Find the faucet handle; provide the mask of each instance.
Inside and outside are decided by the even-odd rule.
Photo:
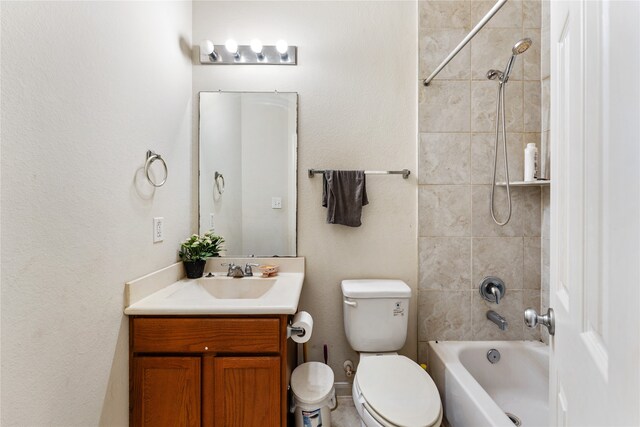
[[[246,263],[244,271],[245,276],[253,276],[252,266],[253,267],[258,267],[259,265],[260,264],[252,263]]]
[[[239,266],[232,262],[228,263],[223,263],[220,265],[224,266],[227,266],[228,268],[227,276],[232,276],[234,269],[238,268]]]
[[[505,297],[504,296],[506,292],[506,287],[504,283],[500,278],[492,276],[488,276],[483,279],[479,286],[479,290],[481,295],[485,300],[499,304],[500,300]]]

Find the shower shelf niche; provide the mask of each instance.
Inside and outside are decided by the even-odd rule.
[[[551,181],[549,180],[536,180],[534,181],[513,181],[508,184],[512,187],[522,187],[543,186],[550,186]],[[497,182],[496,185],[499,186],[506,186],[506,182]]]

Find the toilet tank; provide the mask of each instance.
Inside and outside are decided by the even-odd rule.
[[[341,284],[343,299],[344,327],[347,338],[352,348],[359,352],[389,352],[399,350],[406,341],[411,290],[407,284],[399,280],[388,280],[366,279],[364,280],[343,280]]]

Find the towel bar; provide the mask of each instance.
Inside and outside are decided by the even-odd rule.
[[[392,175],[396,174],[397,175],[401,174],[404,179],[408,178],[411,172],[407,168],[402,170],[390,171],[364,171],[365,174],[370,175]],[[322,169],[308,169],[308,174],[309,178],[313,178],[315,174],[321,174],[326,171]]]

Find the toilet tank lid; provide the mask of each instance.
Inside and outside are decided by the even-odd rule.
[[[407,284],[400,280],[378,279],[361,279],[359,280],[343,280],[341,283],[342,292],[345,297],[354,298],[411,298],[411,290]]]

